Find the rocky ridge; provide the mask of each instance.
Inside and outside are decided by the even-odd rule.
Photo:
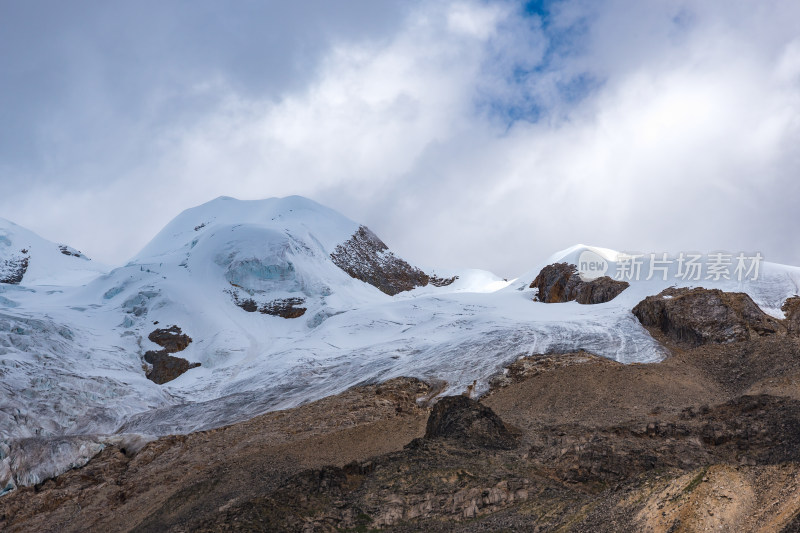
[[[456,277],[442,278],[429,275],[393,254],[383,242],[367,226],[360,226],[354,235],[347,241],[337,246],[330,256],[334,263],[352,277],[358,279],[376,287],[386,294],[393,295],[419,287],[425,286],[430,283],[439,287],[448,285],[454,282]]]

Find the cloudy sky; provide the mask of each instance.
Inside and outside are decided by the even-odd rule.
[[[401,255],[422,266],[486,268],[508,277],[557,251],[579,242],[631,251],[760,251],[768,261],[800,263],[800,77],[800,1],[683,0],[447,1],[242,1],[199,0],[77,1],[0,0],[0,215],[110,264],[125,262],[179,211],[222,195],[252,199],[300,193],[369,226]]]

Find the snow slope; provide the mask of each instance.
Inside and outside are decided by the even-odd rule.
[[[543,265],[563,261],[576,263],[584,250],[594,250],[615,268],[621,257],[617,252],[578,245],[546,259],[515,280],[505,281],[485,271],[436,272],[441,277],[459,276],[449,287],[424,286],[392,296],[350,276],[332,262],[330,254],[358,230],[359,224],[301,196],[248,202],[223,197],[181,213],[126,265],[108,272],[86,268],[81,257],[63,255],[58,247],[6,222],[0,228],[0,252],[4,234],[11,250],[24,245],[30,252],[30,268],[19,285],[0,284],[0,442],[0,485],[4,466],[16,483],[30,483],[90,457],[109,434],[168,434],[211,428],[321,398],[357,384],[405,375],[446,382],[448,393],[458,393],[473,385],[478,393],[486,390],[488,379],[522,354],[584,349],[625,363],[659,361],[665,353],[629,312],[636,303],[670,285],[704,285],[748,292],[763,309],[777,315],[783,299],[799,292],[800,268],[763,264],[760,279],[750,282],[696,282],[656,279],[636,281],[612,302],[590,306],[575,303],[549,304],[534,302],[530,283]],[[161,386],[146,379],[143,352],[160,348],[146,338],[156,328],[177,325],[194,340],[179,356],[200,366]],[[248,298],[260,306],[288,298],[302,300],[303,316],[289,319],[245,310],[236,304]],[[37,437],[25,445],[63,450],[49,462],[26,468],[19,442],[21,437]],[[77,282],[87,271],[94,274],[88,283]]]

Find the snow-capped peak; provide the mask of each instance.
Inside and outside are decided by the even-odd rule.
[[[284,235],[313,235],[315,243],[330,255],[336,245],[345,241],[356,232],[359,225],[335,211],[309,199],[299,196],[258,200],[241,200],[222,196],[199,206],[185,210],[164,227],[160,233],[133,258],[132,264],[160,262],[176,252],[181,253],[194,246],[204,236],[210,235],[224,227],[237,227],[247,225],[258,226]]]
[[[4,218],[0,218],[0,283],[29,286],[40,285],[49,285],[68,286],[84,284],[108,270],[105,266],[91,261],[79,251],[64,244],[57,244],[42,238],[35,233]]]

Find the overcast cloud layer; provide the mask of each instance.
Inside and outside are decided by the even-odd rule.
[[[795,233],[800,224],[800,4],[796,1],[652,1],[620,0],[517,3],[511,2],[208,2],[1,2],[0,18],[0,215],[111,264],[125,262],[179,211],[221,195],[250,199],[299,194],[315,199],[372,228],[399,254],[422,266],[487,268],[501,275],[514,276],[559,249],[580,242],[625,250],[678,252],[685,250],[759,251],[770,261],[800,264],[800,249]]]

